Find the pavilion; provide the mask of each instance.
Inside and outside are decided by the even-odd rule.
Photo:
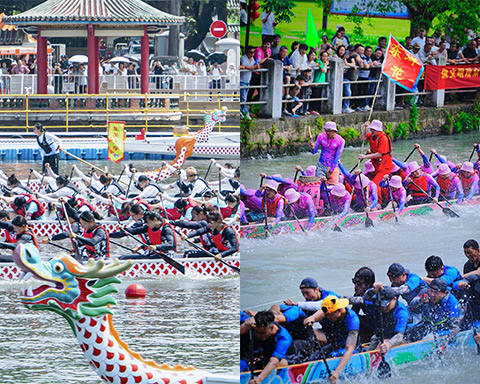
[[[29,33],[37,36],[37,93],[42,94],[47,94],[48,77],[47,72],[47,39],[53,37],[87,37],[88,66],[88,94],[99,94],[99,39],[103,37],[141,36],[141,93],[149,93],[149,33],[155,33],[169,25],[180,25],[184,23],[184,17],[172,15],[159,10],[139,0],[48,0],[43,3],[27,11],[17,15],[4,17],[2,21],[6,24],[13,24]]]

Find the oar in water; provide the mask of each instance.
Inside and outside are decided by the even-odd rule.
[[[297,168],[293,181],[295,183],[296,182],[299,171]]]
[[[332,374],[332,372],[328,364],[324,350],[322,347],[322,346],[316,336],[314,332],[312,337],[314,345],[318,348],[320,355],[325,365],[326,371],[327,369],[328,376],[329,378]]]
[[[110,239],[110,243],[114,244],[115,245],[124,249],[128,250],[133,253],[139,253],[139,252],[122,244],[112,240],[113,239]]]
[[[389,192],[390,200],[392,204],[392,207],[395,218],[395,221],[398,222],[398,218],[396,214],[395,202],[393,198],[393,193],[388,179],[387,181],[387,188]]]
[[[324,186],[326,197],[327,195],[328,208],[330,212],[330,215],[333,215],[333,210],[330,197],[330,192],[329,192],[325,181],[323,181],[322,184],[323,188]],[[336,222],[334,224],[334,231],[341,232],[342,232],[341,228],[338,226]]]
[[[73,166],[72,166],[69,176],[68,180],[71,181],[72,179],[74,169]]]
[[[405,162],[409,159],[416,149],[415,147],[414,147],[407,156],[404,160],[403,162]]]
[[[58,248],[66,251],[70,253],[71,255],[72,249],[69,249],[63,246],[57,244],[51,241],[48,241],[47,244],[54,246]]]
[[[123,167],[120,174],[119,175],[117,179],[117,182],[119,182],[124,172],[125,168],[126,167]]]
[[[294,209],[290,203],[287,203],[287,207],[289,207],[290,211],[291,211],[294,218],[298,224],[302,231],[303,232],[305,233],[306,231],[302,225],[295,212]]]
[[[443,207],[437,202],[435,202],[442,210],[443,213],[448,216],[453,217],[459,218],[460,216],[448,207]],[[433,198],[425,191],[420,187],[412,180],[411,183],[415,186],[423,193],[433,202],[434,202]]]
[[[125,193],[125,197],[128,198],[129,192],[132,182],[134,176],[134,172],[132,172],[130,178],[127,189]],[[112,206],[113,204],[113,199],[112,201]]]
[[[366,214],[365,225],[366,228],[373,227],[373,222],[369,215],[368,211],[366,211],[367,207],[367,203],[366,198],[361,179],[361,175],[359,173],[358,178],[359,176],[359,181],[362,193],[363,200],[364,202],[364,206]]]
[[[389,365],[385,359],[385,355],[381,352],[381,357],[382,359],[377,368],[378,377],[382,379],[391,377],[391,369]],[[381,305],[381,290],[377,294],[377,300],[379,312],[379,318],[380,322],[379,326],[380,336],[380,343],[383,344],[384,342],[384,332],[383,317],[383,313]]]
[[[192,246],[204,252],[208,255],[214,258],[226,266],[230,268],[235,271],[235,272],[240,273],[240,268],[237,267],[229,264],[223,260],[221,259],[217,259],[214,254],[210,252],[191,241],[187,239],[185,239],[186,242]],[[174,230],[179,236],[183,235],[178,230],[174,229]]]

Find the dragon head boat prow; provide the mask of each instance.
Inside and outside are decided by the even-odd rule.
[[[146,360],[137,353],[131,351],[126,343],[121,340],[113,325],[112,318],[113,312],[109,307],[117,303],[111,294],[119,291],[114,285],[122,282],[115,276],[129,269],[132,264],[131,260],[121,263],[117,260],[110,262],[89,260],[84,266],[68,255],[58,256],[47,261],[41,259],[38,249],[32,244],[19,244],[13,254],[14,261],[22,271],[20,280],[25,277],[25,281],[33,277],[42,281],[42,285],[32,288],[24,289],[21,301],[27,308],[35,310],[49,310],[61,315],[68,321],[89,364],[106,383],[181,384],[201,384],[207,376],[213,377],[207,372],[189,366],[157,364],[152,360]]]

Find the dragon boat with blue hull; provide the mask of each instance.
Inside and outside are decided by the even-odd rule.
[[[262,381],[262,384],[296,384],[319,383],[329,383],[327,369],[323,360],[319,360],[278,368]],[[430,356],[433,358],[439,358],[443,352],[442,346],[445,344],[447,336],[436,338],[432,337],[416,342],[401,345],[391,348],[385,356],[386,361],[391,365],[402,365],[408,363],[422,360]],[[374,350],[353,355],[344,369],[340,378],[347,376],[349,377],[362,374],[367,375],[375,375],[382,358],[379,350]],[[476,353],[476,344],[473,338],[473,329],[459,332],[452,343],[447,346],[447,348],[465,348],[471,350],[471,353]],[[340,364],[341,357],[335,357],[326,360],[331,371],[332,371]],[[251,372],[243,372],[240,376],[240,384],[247,384],[251,378]]]
[[[240,236],[243,238],[257,238],[261,239],[271,235],[277,235],[291,233],[301,233],[303,232],[301,227],[306,228],[308,224],[308,219],[300,219],[298,220],[289,220],[281,221],[267,232],[264,222],[256,224],[241,225],[240,230]],[[333,216],[317,217],[310,231],[334,230],[336,225],[342,229],[352,227],[360,224],[365,225],[366,216],[365,212],[349,213],[344,217]],[[399,215],[400,218],[415,216],[423,216],[447,208],[451,209],[455,204],[450,205],[448,202],[439,202],[439,204],[434,203],[414,205],[405,207]],[[368,216],[374,222],[382,222],[392,220],[395,216],[392,209],[383,209],[369,212]],[[476,195],[466,204],[471,205],[476,205],[480,204],[480,195]]]

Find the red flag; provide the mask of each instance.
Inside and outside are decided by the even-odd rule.
[[[412,92],[416,90],[416,86],[424,68],[422,62],[414,55],[406,50],[394,37],[390,35],[389,42],[383,64],[382,72],[395,83]]]

